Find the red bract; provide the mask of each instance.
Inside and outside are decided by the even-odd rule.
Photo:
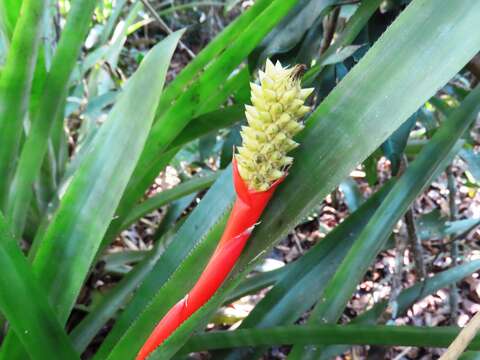
[[[238,172],[237,165],[234,158],[233,165],[233,179],[237,197],[222,237],[215,251],[203,272],[191,291],[173,307],[169,311],[157,325],[137,355],[136,360],[143,360],[177,329],[188,318],[211,298],[229,274],[237,261],[254,227],[275,190],[284,178],[279,179],[266,191],[250,191]]]

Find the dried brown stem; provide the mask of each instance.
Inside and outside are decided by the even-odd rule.
[[[480,53],[477,53],[470,61],[466,66],[469,71],[473,74],[475,78],[472,82],[472,88],[476,86],[480,80]]]
[[[324,36],[320,50],[320,55],[324,53],[327,50],[331,43],[335,33],[340,12],[340,7],[335,7],[329,15],[328,15],[324,24]]]
[[[156,11],[153,7],[148,0],[141,0],[144,5],[156,21],[157,21],[167,34],[171,34],[173,31],[164,21],[157,13]],[[184,42],[180,40],[179,43],[180,47],[188,54],[191,59],[195,58],[195,53],[190,49],[188,47]]]
[[[456,192],[457,194],[455,177],[453,172],[452,165],[449,165],[446,170],[448,184],[447,184],[449,192],[449,211],[450,209],[449,220],[451,221],[455,221],[457,217]],[[450,302],[451,322],[453,326],[457,324],[459,305],[459,299],[457,286],[456,282],[450,286],[450,294],[449,298]],[[450,253],[452,260],[452,267],[458,266],[459,261],[459,255],[458,242],[453,240],[453,236],[449,236],[448,241],[451,242]]]
[[[411,245],[412,251],[414,256],[415,266],[418,276],[422,281],[427,277],[426,270],[423,253],[423,248],[420,240],[418,236],[415,222],[414,218],[413,207],[410,207],[407,211],[405,215],[405,221],[407,229],[408,238]]]

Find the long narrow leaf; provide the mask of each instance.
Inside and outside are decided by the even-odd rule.
[[[50,224],[43,237],[33,263],[35,273],[47,290],[60,322],[65,323],[78,295],[102,239],[140,154],[153,121],[156,105],[160,96],[170,59],[182,32],[176,32],[157,45],[146,57],[137,71],[128,82],[122,94],[97,135],[91,151],[85,158],[73,177]],[[18,352],[17,342],[8,336],[2,350],[8,356]]]
[[[52,63],[51,69],[47,76],[41,100],[27,138],[23,146],[17,169],[10,188],[6,214],[13,226],[13,232],[19,236],[22,234],[32,197],[32,189],[35,179],[38,175],[48,147],[48,141],[54,122],[59,120],[63,123],[62,109],[69,85],[69,78],[73,70],[89,27],[91,19],[97,0],[74,1],[67,17],[68,18]]]
[[[29,354],[33,359],[79,359],[79,355],[75,351],[63,328],[58,321],[52,308],[44,292],[39,285],[33,273],[30,265],[22,253],[16,242],[10,235],[9,226],[0,212],[0,267],[5,270],[0,277],[0,307],[2,312],[6,317],[11,327]],[[0,356],[1,359],[12,359],[5,356]]]
[[[159,116],[170,106],[173,101],[187,89],[187,85],[195,79],[199,77],[199,73],[203,71],[206,65],[214,61],[215,57],[231,44],[251,23],[255,21],[258,16],[271,4],[272,0],[259,0],[250,8],[238,17],[205,47],[176,77],[166,88],[164,93],[160,101],[157,114]]]
[[[398,296],[396,300],[398,308],[398,314],[403,314],[417,301],[437,291],[461,280],[472,273],[476,271],[480,268],[480,260],[475,260],[464,264],[456,266],[437,274],[402,291]],[[350,324],[375,324],[381,317],[387,309],[389,305],[389,300],[383,300],[375,305],[369,310],[352,320]],[[349,346],[330,346],[322,350],[320,359],[326,360],[344,352]]]
[[[445,123],[435,134],[431,141],[424,147],[422,151],[397,182],[385,200],[362,232],[333,277],[326,286],[321,299],[309,319],[309,324],[319,323],[336,322],[341,315],[345,306],[365,272],[387,240],[396,223],[419,193],[432,181],[435,175],[446,167],[449,153],[457,141],[476,117],[480,107],[480,87],[478,87],[463,101],[460,107],[456,109]],[[318,357],[317,349],[310,348],[307,354],[302,348],[294,348],[288,357],[292,359],[309,359]]]
[[[0,6],[1,12],[3,25],[5,29],[8,39],[10,39],[13,34],[20,11],[22,3],[22,0],[3,0],[0,2]]]
[[[0,80],[0,202],[0,208],[4,208],[7,197],[9,184],[16,164],[16,159],[21,137],[24,118],[27,112],[29,101],[29,95],[37,57],[41,33],[41,27],[44,11],[47,4],[47,0],[24,0],[13,36],[12,42]]]
[[[142,203],[133,208],[124,221],[121,227],[126,229],[126,227],[147,214],[179,198],[195,192],[197,192],[205,189],[212,185],[218,177],[217,172],[206,176],[199,176],[182,183],[171,189],[163,191],[154,196],[151,197]]]
[[[204,350],[206,348],[215,349],[243,346],[278,345],[321,345],[344,344],[396,346],[439,347],[447,347],[459,333],[460,329],[455,327],[435,327],[392,326],[334,325],[318,325],[314,326],[288,326],[263,329],[245,329],[226,332],[211,332],[197,337],[191,341],[184,351],[189,352]],[[477,336],[470,344],[469,349],[480,350],[480,336]]]
[[[364,27],[380,4],[382,0],[367,0],[362,2],[360,6],[349,20],[344,30],[331,46],[325,51],[318,60],[318,62],[307,71],[303,78],[303,82],[308,85],[312,83],[312,82],[325,66],[327,60],[343,47],[352,43],[352,42]]]
[[[86,347],[93,338],[105,324],[127,301],[131,294],[143,281],[152,271],[163,254],[166,246],[173,237],[180,224],[179,223],[163,235],[160,239],[157,239],[154,247],[147,257],[142,261],[121,280],[112,291],[103,298],[70,334],[75,347],[79,352],[84,351]],[[194,196],[188,196],[172,204],[161,224],[161,228],[168,229],[191,202]]]
[[[388,183],[375,194],[356,211],[340,224],[321,241],[314,246],[308,253],[293,263],[289,265],[284,276],[256,306],[242,323],[240,328],[250,328],[254,327],[265,328],[280,325],[293,324],[301,315],[315,304],[322,292],[326,283],[332,276],[362,230],[366,225],[391,189],[392,183]],[[261,356],[261,349],[252,349],[257,352],[253,355],[249,349],[242,349],[229,354],[224,358],[231,359],[249,359]]]
[[[167,150],[160,155],[155,157],[149,165],[149,169],[141,169],[141,173],[135,173],[132,178],[122,199],[117,209],[116,214],[118,218],[113,221],[102,243],[103,247],[109,244],[114,237],[118,232],[123,219],[153,181],[158,174],[171,160],[179,150],[180,146],[210,132],[232,124],[239,121],[244,118],[243,109],[237,106],[221,109],[214,111],[224,102],[228,95],[236,91],[239,87],[248,86],[248,71],[245,68],[232,78],[228,79],[222,90],[207,102],[208,112],[192,120],[184,129],[172,142]]]
[[[224,172],[194,211],[199,213],[192,218],[193,213],[178,231],[167,250],[163,256],[163,261],[157,263],[136,294],[134,298],[117,321],[114,327],[96,355],[94,359],[104,359],[110,356],[113,359],[129,359],[135,356],[149,333],[156,323],[158,314],[165,311],[184,295],[183,285],[191,286],[200,272],[194,269],[208,261],[208,257],[212,253],[221,234],[227,216],[234,198],[234,193],[229,170]],[[175,282],[173,277],[179,263],[195,249],[202,253],[185,269],[189,269],[188,275]],[[163,285],[168,285],[170,289],[166,292],[167,298],[156,302],[155,296]],[[151,303],[152,309],[150,314],[141,314],[144,308]],[[213,210],[223,212],[220,217],[210,215]],[[142,318],[149,326],[143,324],[136,321],[140,314]],[[134,329],[138,325],[138,330]],[[129,328],[129,333],[125,333]]]

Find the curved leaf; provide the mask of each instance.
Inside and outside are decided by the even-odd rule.
[[[65,323],[78,295],[102,239],[139,157],[151,126],[171,56],[183,31],[172,34],[151,50],[137,71],[128,82],[105,123],[98,132],[90,151],[85,157],[73,177],[41,241],[33,263],[33,269],[48,293],[51,302],[61,323]],[[16,358],[13,354],[19,351],[18,344],[9,333],[2,348],[7,357]]]
[[[277,345],[321,345],[344,344],[395,346],[440,347],[447,347],[459,333],[460,328],[452,327],[435,327],[391,326],[346,325],[348,326],[334,325],[296,326],[288,326],[263,329],[245,329],[222,332],[210,332],[192,339],[184,350],[186,352],[200,351],[208,348],[217,349],[244,346]],[[478,336],[469,344],[469,349],[480,350],[480,336]]]
[[[15,168],[17,153],[19,148],[24,118],[28,108],[29,96],[40,42],[42,19],[47,4],[47,0],[23,0],[9,51],[0,79],[0,141],[1,145],[0,150],[0,208],[4,208],[12,174]]]
[[[147,199],[147,200],[133,208],[127,216],[122,224],[121,228],[125,228],[147,214],[181,197],[206,189],[212,185],[218,177],[218,172],[204,176],[197,176],[178,185],[171,189],[163,191]]]
[[[208,261],[209,256],[213,251],[223,229],[224,223],[234,199],[234,191],[231,182],[230,171],[225,170],[218,180],[178,231],[163,256],[161,261],[157,263],[143,283],[126,309],[117,320],[114,327],[93,359],[105,359],[109,357],[113,359],[130,359],[134,357],[162,313],[168,311],[168,304],[172,305],[184,295],[184,289],[192,285],[196,277],[200,275],[199,268]],[[188,272],[181,272],[182,280],[178,282],[172,280],[179,264],[198,248],[203,253],[185,267]],[[142,313],[148,304],[151,309],[150,313]],[[222,214],[219,216],[212,216],[212,211]],[[193,213],[199,214],[192,218]]]
[[[18,337],[32,359],[79,359],[79,355],[75,351],[64,330],[55,315],[44,292],[39,285],[32,271],[31,267],[18,246],[16,241],[11,237],[8,226],[3,216],[0,212],[0,267],[5,270],[0,277],[0,309],[9,321],[9,325]],[[6,356],[0,356],[1,359],[12,359]]]
[[[60,121],[63,127],[63,107],[69,84],[69,78],[73,70],[87,32],[97,0],[74,1],[68,15],[67,21],[54,56],[51,69],[46,76],[45,84],[39,105],[36,109],[31,128],[23,146],[15,174],[10,187],[6,215],[13,226],[13,233],[21,237],[27,216],[33,193],[33,184],[38,175],[47,150],[51,130],[55,122]]]
[[[476,117],[480,107],[480,86],[469,95],[440,128],[418,156],[396,183],[393,188],[368,224],[363,230],[336,272],[326,286],[322,294],[322,299],[316,306],[309,319],[309,323],[324,323],[337,321],[360,280],[372,262],[387,240],[396,223],[405,212],[410,204],[415,198],[433,179],[441,171],[445,168],[449,160],[449,156],[457,141]],[[318,358],[319,348],[310,348],[306,351],[301,348],[294,348],[288,357],[292,359],[309,359]]]

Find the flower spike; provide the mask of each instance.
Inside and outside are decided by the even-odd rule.
[[[294,160],[286,154],[299,145],[292,139],[303,127],[298,120],[311,109],[304,105],[305,99],[312,93],[313,89],[301,89],[300,84],[300,76],[303,70],[302,65],[291,68],[284,68],[278,61],[275,65],[268,59],[264,71],[259,71],[260,85],[251,83],[251,98],[253,106],[246,104],[246,115],[248,126],[243,127],[241,133],[243,143],[233,160],[233,179],[237,197],[220,241],[211,258],[191,291],[173,307],[168,312],[157,325],[137,355],[136,360],[144,360],[160,345],[187,319],[210,299],[228,276],[235,265],[253,229],[277,187],[286,176],[286,170]]]
[[[304,128],[298,121],[311,109],[304,105],[305,100],[313,92],[313,88],[301,89],[299,75],[304,68],[301,64],[291,68],[283,68],[279,61],[274,65],[271,61],[267,60],[264,72],[260,71],[260,85],[251,83],[252,100],[253,106],[246,106],[246,116],[249,127],[242,127],[241,135],[243,142],[243,146],[239,148],[236,156],[239,173],[252,191],[265,191],[270,188],[273,182],[285,176],[285,170],[292,161],[286,154],[298,145],[291,138]]]

